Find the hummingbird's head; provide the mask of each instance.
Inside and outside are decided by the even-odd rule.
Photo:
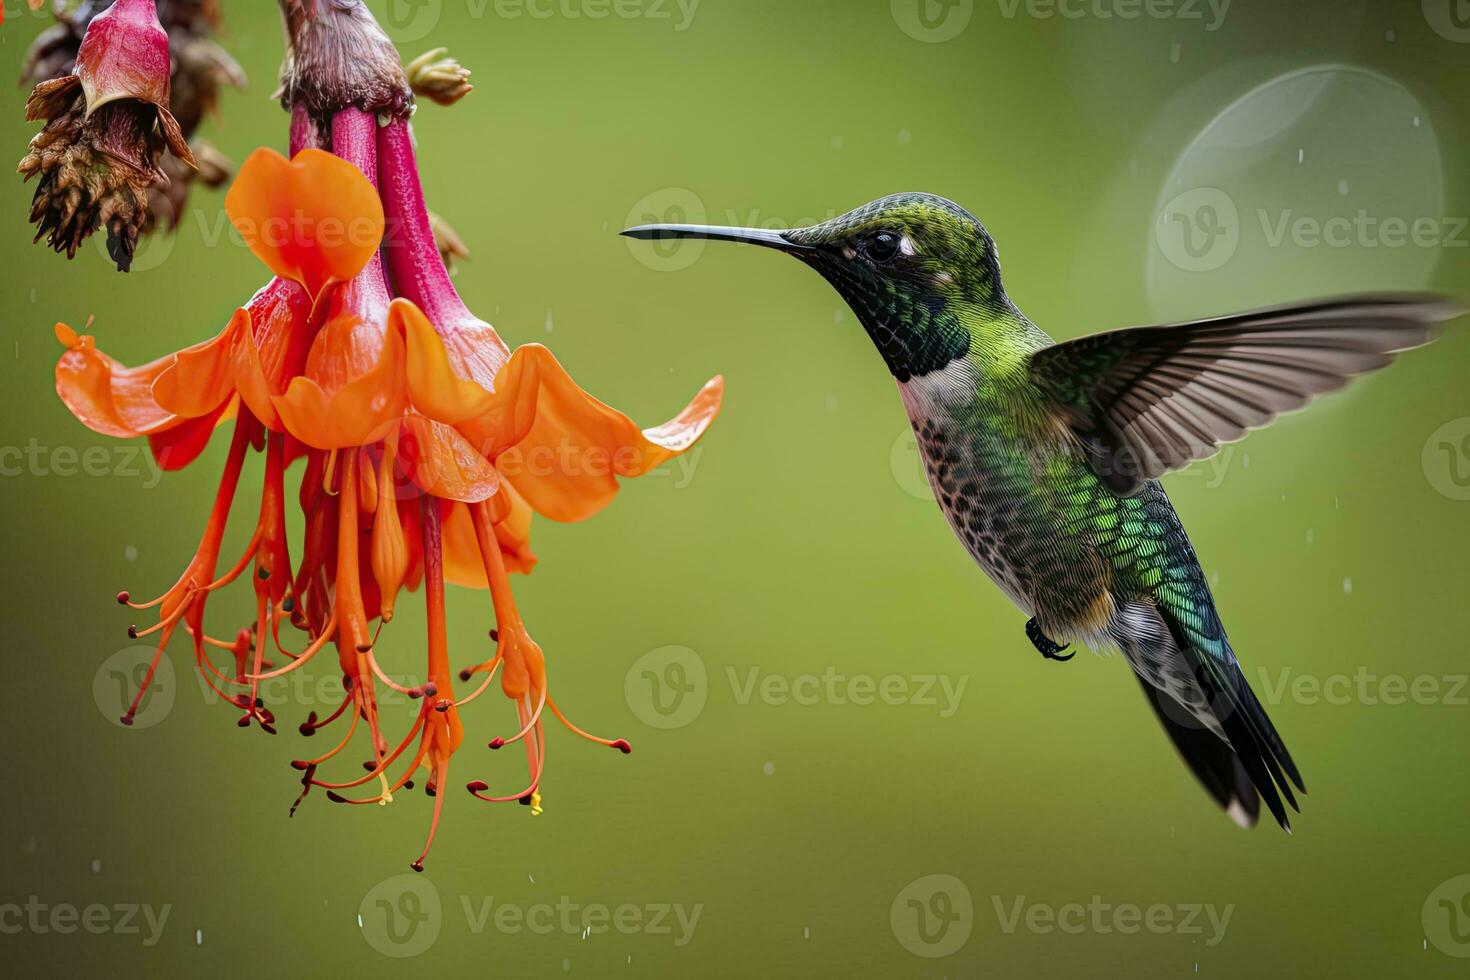
[[[648,225],[624,231],[626,236],[652,240],[694,238],[755,244],[787,252],[817,270],[846,299],[899,381],[940,368],[969,351],[971,338],[962,315],[965,310],[1008,309],[995,243],[978,219],[955,203],[930,194],[905,193],[880,199],[842,216],[811,227],[781,231],[686,225]]]

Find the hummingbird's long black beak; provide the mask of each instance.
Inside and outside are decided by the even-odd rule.
[[[787,232],[763,229],[697,225],[655,224],[639,226],[622,231],[621,235],[635,239],[654,241],[686,239],[699,239],[750,244],[791,252],[809,251],[811,247],[792,241]]]

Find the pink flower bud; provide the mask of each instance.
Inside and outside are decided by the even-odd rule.
[[[82,84],[88,116],[109,101],[131,98],[167,109],[169,105],[171,61],[168,35],[159,22],[154,0],[118,0],[114,5],[91,21],[78,52],[75,71]]]

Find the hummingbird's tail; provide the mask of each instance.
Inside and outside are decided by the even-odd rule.
[[[1249,775],[1229,745],[1197,721],[1173,698],[1140,677],[1140,683],[1145,696],[1179,753],[1201,784],[1222,809],[1242,828],[1254,827],[1259,817],[1260,798]]]
[[[1138,674],[1146,696],[1175,747],[1208,792],[1235,821],[1246,828],[1255,825],[1262,800],[1283,829],[1291,832],[1286,806],[1299,811],[1293,788],[1305,794],[1304,782],[1285,745],[1247,681],[1221,630],[1215,651],[1191,640],[1191,632],[1175,621],[1169,610],[1149,603],[1129,603],[1115,625],[1114,634]]]

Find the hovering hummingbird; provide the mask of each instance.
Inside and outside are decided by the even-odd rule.
[[[852,308],[890,370],[912,423],[931,486],[951,528],[974,559],[1027,616],[1026,635],[1044,658],[1065,661],[1071,643],[1121,648],[1175,747],[1211,796],[1243,827],[1256,824],[1261,800],[1289,833],[1286,805],[1298,809],[1293,790],[1305,793],[1300,771],[1241,671],[1186,533],[1157,477],[1202,459],[1254,429],[1434,338],[1435,325],[1464,311],[1438,296],[1385,294],[1334,299],[1195,322],[1117,330],[1056,344],[1015,306],[1003,288],[996,244],[978,219],[950,200],[913,193],[887,197],[817,226],[787,231],[653,224],[622,232],[637,239],[704,239],[755,244],[790,254],[817,270]]]

